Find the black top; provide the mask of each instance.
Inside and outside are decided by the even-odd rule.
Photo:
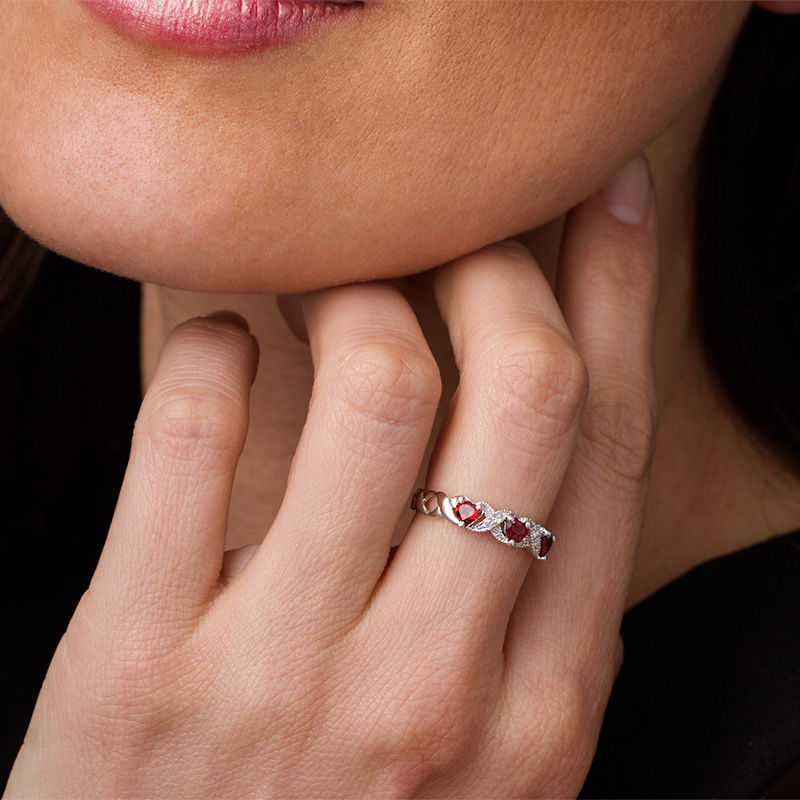
[[[606,713],[595,761],[583,791],[584,797],[765,797],[800,797],[800,773],[785,778],[791,785],[771,785],[800,759],[800,532],[794,532],[699,566],[634,607],[625,615],[622,632],[626,655]]]
[[[95,567],[114,508],[123,475],[140,394],[138,368],[139,286],[51,255],[13,326],[0,334],[0,493],[6,523],[0,537],[4,569],[1,612],[3,701],[0,705],[0,783],[4,782],[19,747],[50,658]],[[610,702],[595,761],[583,792],[583,797],[759,797],[800,797],[800,774],[790,772],[800,757],[800,531],[698,567],[627,612],[623,626],[625,661]]]

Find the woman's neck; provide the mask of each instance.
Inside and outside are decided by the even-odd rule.
[[[698,564],[800,527],[800,482],[755,444],[717,390],[703,356],[692,310],[692,266],[694,155],[715,84],[645,151],[652,165],[660,212],[661,282],[656,324],[656,378],[659,397],[659,426],[642,541],[629,598],[630,606]],[[246,317],[261,346],[260,369],[251,394],[251,430],[237,473],[230,518],[229,548],[261,541],[276,514],[305,415],[313,377],[308,348],[290,335],[271,295],[203,294],[145,285],[142,316],[142,364],[145,386],[150,378],[162,339],[173,326],[186,318],[220,308],[231,308]],[[444,391],[440,417],[458,381],[443,326],[431,307],[420,305],[418,310],[435,354],[443,366]],[[563,219],[559,219],[522,236],[553,284]]]

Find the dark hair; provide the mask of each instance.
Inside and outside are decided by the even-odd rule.
[[[759,442],[779,458],[794,474],[800,476],[800,57],[800,17],[774,15],[755,7],[745,24],[707,122],[699,152],[695,244],[696,310],[706,358],[733,408]]]
[[[800,32],[800,17],[777,16],[754,7],[745,23],[707,123],[698,154],[695,311],[707,360],[728,400],[755,438],[800,477],[800,112],[800,59],[796,56]],[[0,213],[0,330],[32,282],[43,251]]]

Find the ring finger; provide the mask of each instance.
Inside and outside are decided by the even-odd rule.
[[[548,283],[526,247],[513,240],[495,244],[436,270],[435,291],[440,310],[449,330],[461,379],[431,459],[426,486],[450,496],[461,495],[539,522],[546,521],[570,460],[588,384],[586,370]],[[417,515],[388,570],[379,604],[391,618],[401,605],[415,630],[436,628],[444,619],[450,633],[459,619],[470,641],[502,642],[507,621],[532,560],[530,552],[497,543],[492,536],[461,529],[442,520]],[[424,586],[425,602],[408,604],[408,586]]]

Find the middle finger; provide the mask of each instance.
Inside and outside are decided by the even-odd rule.
[[[521,243],[511,240],[492,245],[438,269],[434,281],[437,303],[448,328],[461,378],[432,456],[425,487],[452,496],[461,495],[545,524],[569,463],[588,384],[586,369],[546,279],[528,250]],[[418,513],[388,570],[377,600],[391,617],[401,606],[414,630],[436,628],[444,619],[449,629],[461,620],[473,641],[477,635],[501,644],[508,618],[533,557],[528,551],[497,542],[490,533],[476,533]],[[408,603],[408,586],[418,587],[426,601]]]
[[[305,295],[301,301],[315,368],[315,381],[307,418],[290,472],[283,502],[270,531],[245,570],[257,599],[271,594],[279,618],[306,619],[312,627],[319,628],[318,619],[348,624],[358,617],[368,601],[389,557],[391,540],[423,458],[440,397],[440,373],[412,310],[398,290],[384,282],[330,288]]]

